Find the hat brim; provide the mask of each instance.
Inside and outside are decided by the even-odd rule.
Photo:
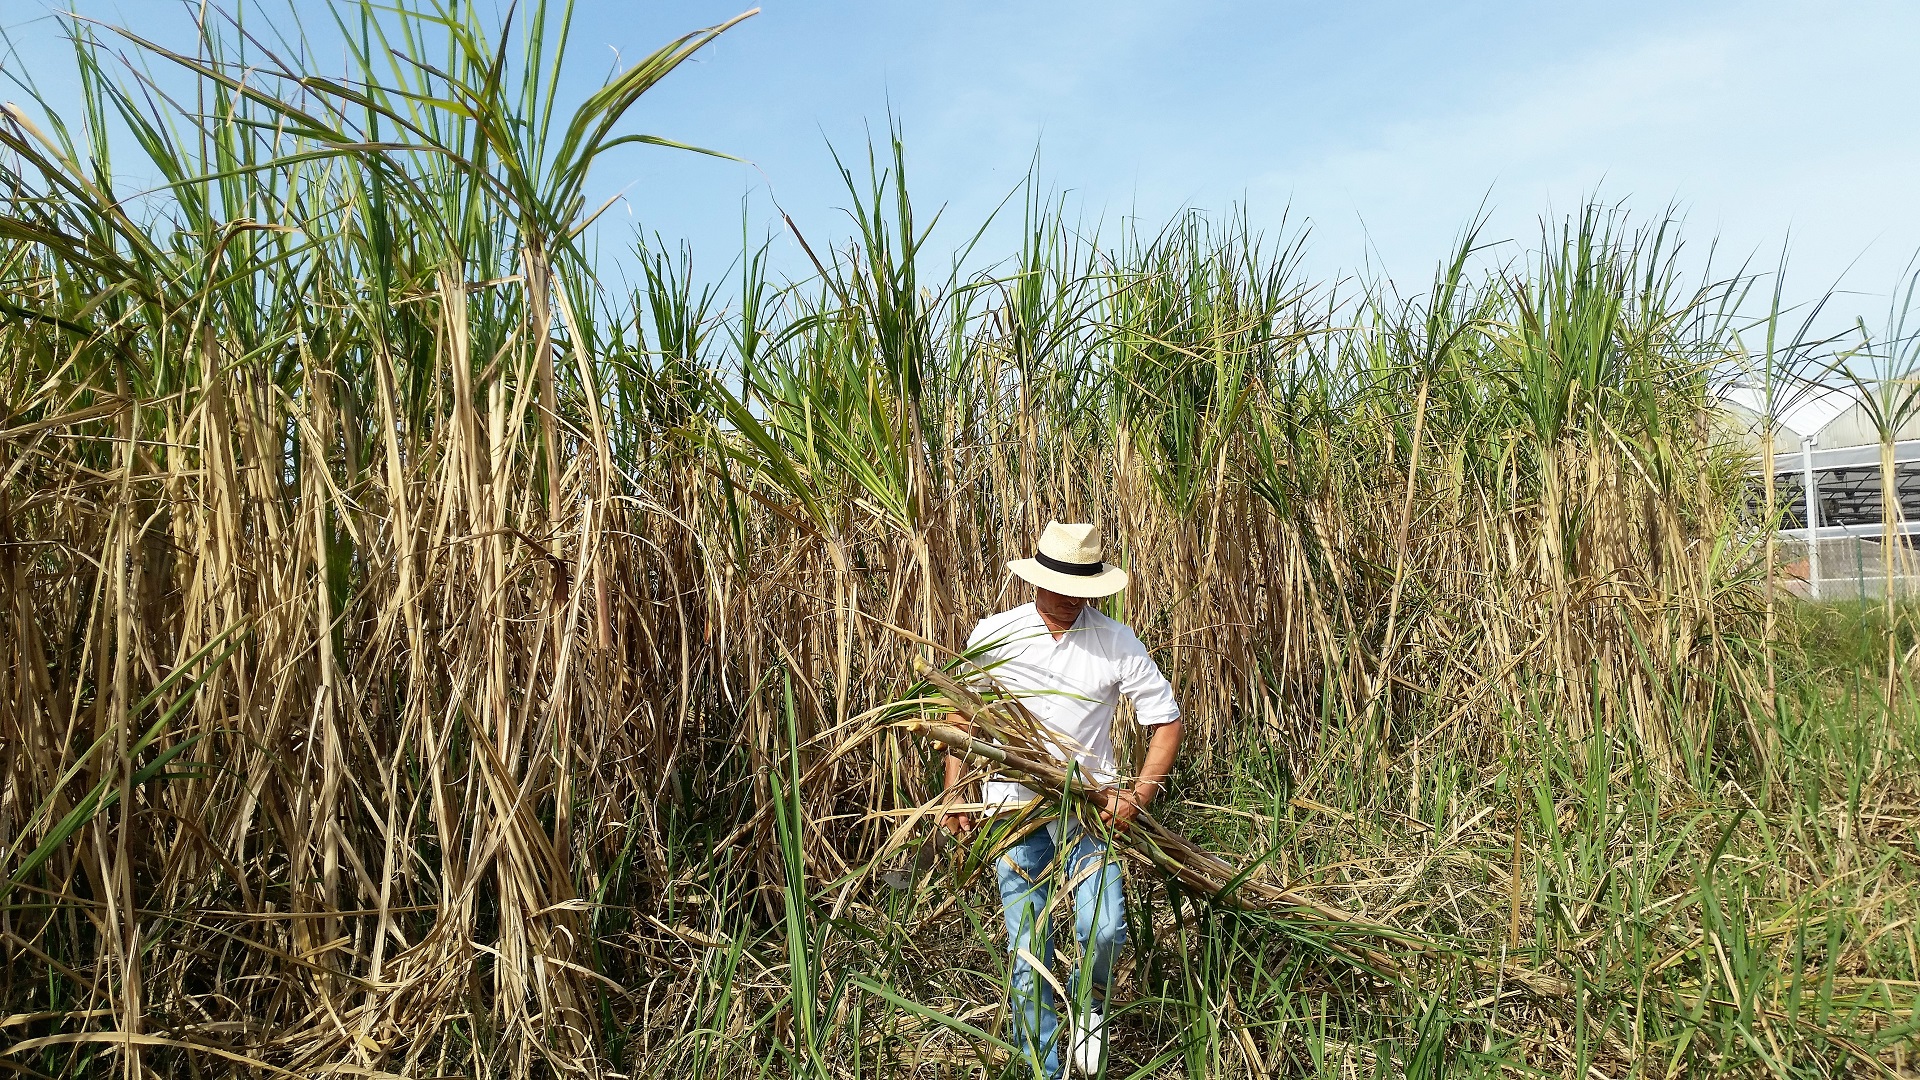
[[[1084,598],[1100,598],[1118,593],[1127,587],[1130,576],[1126,570],[1108,564],[1099,574],[1085,576],[1065,574],[1048,568],[1032,558],[1009,561],[1007,566],[1015,575],[1033,585],[1063,595]]]

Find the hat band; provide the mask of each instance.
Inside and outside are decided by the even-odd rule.
[[[1103,572],[1105,565],[1103,561],[1088,563],[1069,562],[1055,559],[1042,552],[1036,551],[1035,559],[1041,566],[1059,573],[1075,576],[1089,577],[1096,576]]]

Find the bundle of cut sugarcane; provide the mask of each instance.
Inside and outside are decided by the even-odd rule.
[[[1282,914],[1340,931],[1342,936],[1396,943],[1417,957],[1438,958],[1453,954],[1435,942],[1323,903],[1293,889],[1262,880],[1193,843],[1142,809],[1126,832],[1117,838],[1122,852],[1150,864],[1212,902],[1243,910]],[[1098,805],[1102,789],[1077,778],[1046,746],[1044,730],[1018,700],[1009,696],[985,698],[949,673],[922,661],[918,671],[952,712],[966,718],[971,731],[925,717],[900,720],[898,725],[950,750],[986,762],[1051,801]],[[1467,958],[1472,965],[1518,982],[1536,994],[1563,997],[1570,989],[1564,980],[1505,962]],[[1348,946],[1336,940],[1327,946],[1362,968],[1386,978],[1401,980],[1409,975],[1405,964],[1372,946]]]

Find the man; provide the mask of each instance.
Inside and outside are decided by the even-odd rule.
[[[1106,992],[1114,962],[1125,941],[1126,925],[1119,867],[1103,837],[1126,830],[1136,815],[1162,791],[1182,738],[1182,721],[1171,687],[1132,630],[1088,605],[1090,600],[1120,592],[1128,584],[1128,571],[1105,563],[1094,525],[1051,522],[1041,536],[1034,558],[1009,562],[1011,572],[1035,587],[1035,601],[982,620],[970,636],[967,650],[1050,731],[1084,780],[1102,786],[1097,823],[1056,815],[1015,842],[996,863],[1011,958],[1010,996],[1018,1039],[1048,1080],[1062,1075],[1051,979],[1033,969],[1051,964],[1050,913],[1054,882],[1062,865],[1073,894],[1076,933],[1086,960],[1068,984],[1074,1014],[1070,1051],[1075,1066],[1088,1076],[1097,1075],[1104,1057]],[[1110,725],[1121,693],[1132,701],[1137,721],[1152,732],[1141,774],[1131,785],[1120,785]],[[1023,785],[996,779],[985,784],[982,803],[989,814],[1016,810],[1037,796]],[[977,825],[972,814],[950,811],[941,822],[958,837],[968,837]],[[948,791],[961,784],[966,766],[951,754],[944,765]]]

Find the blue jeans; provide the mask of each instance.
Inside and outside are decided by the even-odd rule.
[[[1007,930],[1011,964],[1009,994],[1017,1043],[1049,1080],[1062,1076],[1055,994],[1049,982],[1036,973],[1027,956],[1050,968],[1052,957],[1050,919],[1054,880],[1064,867],[1067,884],[1073,889],[1076,935],[1084,954],[1083,964],[1071,977],[1066,990],[1076,1000],[1083,996],[1081,974],[1105,991],[1114,962],[1125,942],[1126,928],[1120,867],[1106,845],[1071,819],[1050,821],[1010,847],[997,863],[998,881]],[[1064,848],[1071,852],[1064,860],[1058,857]]]

